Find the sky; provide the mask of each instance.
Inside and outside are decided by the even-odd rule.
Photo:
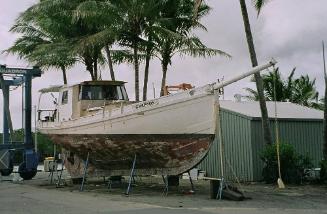
[[[273,57],[278,61],[278,65],[283,76],[288,76],[292,69],[296,66],[296,76],[307,74],[312,78],[316,78],[317,89],[322,95],[324,88],[321,40],[327,40],[327,14],[326,10],[327,4],[325,0],[309,0],[271,0],[263,9],[259,17],[251,4],[251,0],[247,0],[247,3],[259,64],[263,64]],[[204,0],[213,10],[201,21],[207,28],[208,32],[200,31],[195,32],[208,47],[222,50],[232,55],[232,60],[224,57],[200,58],[194,58],[176,55],[173,59],[167,75],[167,85],[173,85],[184,83],[190,83],[195,86],[199,86],[214,82],[221,78],[227,79],[250,69],[251,65],[246,42],[240,7],[238,0]],[[19,14],[38,1],[36,0],[2,0],[0,10],[0,50],[7,50],[19,36],[8,31],[14,23]],[[33,80],[33,105],[37,105],[38,99],[38,90],[53,85],[62,84],[62,76],[60,71],[53,69],[44,71],[42,77]],[[130,98],[134,100],[134,78],[132,65],[115,65],[116,78],[128,82],[126,86]],[[21,128],[21,88],[11,91],[10,107],[14,128]],[[155,88],[157,97],[160,86],[162,72],[158,60],[153,60],[150,66],[149,89],[148,97],[153,98],[153,84]],[[247,78],[225,88],[225,99],[233,100],[235,94],[246,95],[245,87],[255,87],[253,83]],[[83,65],[78,64],[68,71],[68,83],[72,84],[91,79]],[[5,64],[9,66],[30,66],[32,65],[14,55],[0,54],[0,64]],[[100,67],[102,79],[109,79],[109,72],[107,67]],[[0,133],[2,130],[2,98],[1,94],[0,99]],[[143,72],[141,72],[139,81],[143,82]],[[143,64],[140,69],[143,70]]]

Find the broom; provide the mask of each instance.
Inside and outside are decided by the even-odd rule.
[[[278,177],[277,182],[278,186],[280,189],[284,189],[285,187],[285,186],[282,180],[281,173],[280,155],[280,150],[279,133],[278,129],[277,112],[277,107],[276,90],[276,83],[277,73],[277,69],[273,69],[275,70],[274,81],[274,97],[275,103],[274,101],[275,107],[274,105],[275,115],[275,134],[277,155],[278,173]]]

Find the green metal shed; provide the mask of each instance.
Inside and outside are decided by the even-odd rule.
[[[261,172],[262,174],[263,163],[260,158],[260,154],[263,150],[265,146],[262,133],[261,113],[259,103],[250,101],[245,102],[241,101],[220,101],[220,112],[225,161],[224,162],[225,178],[232,180],[236,180],[236,176],[240,181],[258,181],[262,180]],[[280,141],[292,144],[300,154],[307,155],[312,159],[315,167],[319,167],[319,163],[322,158],[323,138],[323,112],[295,104],[286,102],[277,102],[277,117],[280,136]],[[220,170],[219,143],[217,138],[213,144],[206,158],[196,167],[205,171],[208,177],[221,177]],[[275,136],[275,130],[274,126],[275,114],[274,102],[267,102],[268,113],[273,137]]]

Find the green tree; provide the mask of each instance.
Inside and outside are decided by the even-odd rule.
[[[102,23],[93,21],[93,24],[87,23],[81,19],[75,18],[74,14],[79,4],[84,1],[79,0],[63,1],[50,1],[42,0],[31,7],[22,14],[19,18],[19,20],[24,20],[24,22],[34,26],[34,25],[39,26],[40,25],[47,30],[47,35],[52,38],[59,38],[53,42],[53,47],[61,47],[58,49],[66,48],[67,52],[79,61],[84,63],[88,72],[90,73],[92,80],[96,80],[99,78],[98,69],[99,64],[104,62],[101,50],[103,46],[95,43],[90,44],[89,40],[89,36],[98,32],[102,27]]]
[[[134,66],[135,90],[135,100],[139,102],[139,69],[140,61],[143,59],[142,52],[147,52],[146,62],[144,94],[146,94],[147,88],[147,80],[149,68],[149,63],[151,56],[151,42],[145,39],[150,38],[151,29],[155,22],[154,19],[158,17],[161,9],[162,1],[127,0],[122,1],[118,0],[104,1],[97,0],[99,1],[86,1],[79,5],[77,16],[84,18],[93,19],[98,16],[97,21],[103,23],[103,29],[88,38],[92,38],[92,42],[102,42],[109,38],[111,43],[107,43],[111,45],[115,43],[122,47],[126,47],[132,51],[125,51],[127,50],[119,51],[115,51],[114,56],[110,57],[109,45],[105,47],[108,59],[113,58],[113,60],[108,60],[109,64],[113,62],[132,62]],[[94,10],[94,8],[102,6],[100,10]],[[93,7],[93,13],[88,9]]]
[[[161,63],[162,69],[162,73],[161,90],[160,95],[163,95],[167,77],[168,67],[171,62],[172,57],[177,54],[184,55],[189,55],[195,57],[209,57],[219,55],[230,57],[228,54],[220,50],[209,48],[204,45],[199,38],[192,34],[192,30],[197,29],[201,29],[206,30],[206,28],[198,21],[203,17],[208,14],[210,9],[208,5],[204,4],[200,5],[197,10],[196,18],[194,18],[194,9],[195,1],[191,0],[168,0],[161,14],[163,20],[169,20],[161,22],[162,31],[158,32],[159,36],[154,38],[155,46],[155,51]]]
[[[16,23],[10,30],[11,32],[20,33],[21,37],[16,40],[13,46],[9,48],[6,52],[16,54],[20,57],[45,69],[52,67],[61,69],[63,76],[63,80],[64,84],[67,84],[67,77],[66,72],[67,68],[73,66],[76,60],[72,55],[70,51],[70,47],[68,42],[59,34],[62,32],[56,32],[48,22],[50,18],[45,14],[40,13],[32,17],[29,10],[28,10],[20,16],[16,21]]]
[[[290,74],[286,79],[283,79],[279,71],[279,68],[276,68],[275,70],[266,74],[262,75],[264,91],[265,101],[271,101],[290,102],[299,104],[304,106],[317,108],[318,98],[319,94],[316,89],[315,84],[315,79],[311,80],[308,75],[303,76],[303,75],[298,78],[294,78],[294,75],[296,68],[293,69]],[[245,89],[251,94],[245,97],[251,100],[259,101],[258,92],[250,88]],[[254,79],[251,81],[255,81]]]

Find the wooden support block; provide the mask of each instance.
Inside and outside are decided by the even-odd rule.
[[[220,180],[213,179],[215,180],[210,180],[210,198],[212,199],[216,199],[219,189],[220,185]]]
[[[168,176],[168,185],[169,187],[173,186],[177,186],[175,187],[179,186],[179,176]]]

